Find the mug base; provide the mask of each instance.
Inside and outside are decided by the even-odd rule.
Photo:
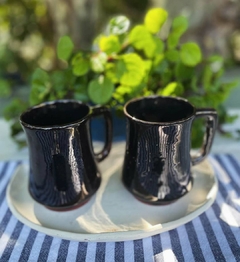
[[[96,193],[100,186],[101,182],[101,178],[98,178],[97,182],[95,185],[95,187],[89,195],[81,194],[83,195],[78,196],[78,198],[76,198],[76,202],[71,203],[71,204],[59,206],[52,206],[45,204],[47,203],[42,203],[35,198],[33,193],[31,191],[30,186],[28,189],[30,196],[39,204],[50,210],[55,211],[60,211],[58,212],[65,211],[70,211],[79,208],[87,203],[94,195]]]
[[[146,200],[142,198],[141,198],[134,194],[134,197],[139,201],[145,204],[151,205],[158,206],[168,205],[173,203],[177,201],[179,198],[171,200],[160,200],[156,201]],[[186,195],[188,193],[187,191]],[[181,195],[180,199],[182,197]]]
[[[156,206],[168,205],[173,203],[180,199],[184,196],[189,193],[189,192],[192,188],[193,184],[193,178],[191,178],[186,188],[187,190],[185,193],[177,198],[167,200],[163,199],[158,199],[157,197],[151,196],[143,196],[137,192],[135,192],[129,188],[123,183],[126,189],[139,201],[145,204]]]
[[[56,211],[60,212],[67,211],[71,211],[79,208],[86,204],[91,198],[90,196],[89,198],[88,198],[83,201],[81,201],[81,200],[76,203],[73,204],[73,205],[58,207],[52,207],[44,205],[44,207],[52,211]]]

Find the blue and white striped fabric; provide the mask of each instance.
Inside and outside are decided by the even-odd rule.
[[[219,191],[216,200],[212,206],[204,213],[190,222],[173,230],[140,240],[121,242],[93,243],[84,243],[54,238],[38,232],[24,225],[15,218],[11,213],[8,207],[5,196],[8,182],[15,169],[21,162],[0,162],[0,261],[22,261],[87,261],[91,262],[98,261],[168,261],[166,262],[175,261],[219,261],[240,261],[240,164],[232,155],[217,155],[210,157],[210,161],[213,166],[219,181]]]

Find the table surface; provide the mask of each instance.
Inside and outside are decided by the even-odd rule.
[[[23,224],[14,217],[9,209],[6,199],[6,188],[10,179],[17,167],[23,161],[28,159],[28,153],[26,149],[18,151],[16,146],[8,137],[8,125],[2,120],[0,120],[0,126],[1,130],[0,135],[1,140],[0,163],[0,261],[103,261],[219,261],[240,261],[240,182],[239,178],[240,174],[240,142],[227,139],[217,136],[215,140],[209,160],[217,177],[219,184],[219,191],[216,200],[208,210],[198,217],[184,225],[180,226],[173,230],[145,238],[132,241],[116,242],[108,242],[104,243],[96,242],[90,242],[92,243],[71,241],[49,236],[34,230]],[[102,164],[102,168],[106,168],[117,155],[122,154],[122,150],[118,150],[116,146],[109,159],[105,160]],[[121,148],[124,145],[119,142]]]
[[[132,241],[112,242],[83,242],[71,241],[49,236],[34,230],[23,224],[14,217],[9,209],[6,199],[6,188],[11,177],[21,161],[4,161],[0,162],[0,261],[90,261],[172,261],[240,261],[240,183],[239,179],[240,171],[240,162],[231,155],[219,154],[210,156],[209,160],[219,181],[219,189],[216,200],[210,208],[199,216],[186,224],[169,231],[149,237]]]

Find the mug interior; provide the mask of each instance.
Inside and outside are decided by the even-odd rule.
[[[126,114],[139,120],[149,122],[160,122],[164,123],[181,121],[190,117],[194,114],[195,109],[190,103],[183,99],[178,98],[166,97],[149,97],[147,98],[142,98],[131,101],[126,105],[125,110],[125,114]]]
[[[55,102],[50,102],[41,104],[30,109],[21,115],[20,119],[22,122],[32,126],[44,127],[51,126],[61,126],[80,121],[82,119],[89,113],[89,108],[87,105],[83,104],[73,101],[59,101]]]

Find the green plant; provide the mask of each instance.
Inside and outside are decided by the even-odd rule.
[[[69,36],[63,36],[59,41],[57,47],[57,56],[62,62],[62,70],[47,72],[39,68],[32,74],[30,98],[26,103],[16,100],[5,110],[6,119],[13,119],[13,136],[17,135],[21,128],[17,123],[18,114],[25,107],[49,100],[68,98],[72,98],[96,104],[105,104],[121,112],[125,102],[134,97],[156,94],[167,96],[181,96],[186,98],[197,107],[213,107],[218,110],[220,117],[220,124],[234,120],[227,115],[226,111],[222,104],[236,84],[235,82],[225,83],[220,80],[224,72],[224,62],[222,57],[216,55],[203,59],[200,47],[194,42],[181,43],[181,37],[188,28],[188,21],[184,16],[178,16],[172,21],[170,30],[166,38],[159,37],[162,28],[168,17],[167,11],[160,8],[155,8],[148,11],[145,16],[143,24],[136,25],[131,28],[129,19],[121,15],[110,20],[105,33],[98,36],[95,40],[91,51],[75,50],[73,42]],[[203,131],[200,124],[196,123],[193,132],[193,143],[196,147],[200,142],[199,136]]]

